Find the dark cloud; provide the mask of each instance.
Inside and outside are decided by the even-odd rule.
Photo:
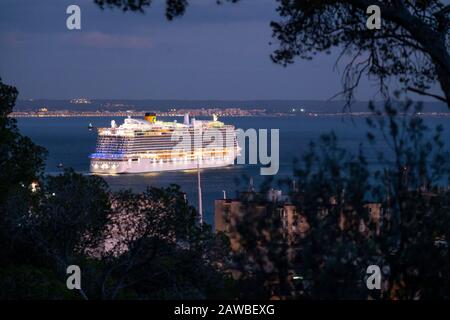
[[[164,6],[162,1],[157,1],[143,14],[106,9],[102,11],[90,0],[48,0],[42,1],[2,0],[0,7],[0,48],[2,55],[0,66],[0,75],[4,80],[17,86],[23,98],[66,98],[85,96],[94,98],[217,99],[326,99],[340,90],[339,75],[332,70],[337,55],[321,56],[311,62],[301,61],[287,68],[272,64],[268,56],[275,47],[270,47],[271,36],[270,21],[276,17],[276,2],[272,0],[244,0],[237,4],[225,4],[218,6],[215,0],[192,0],[185,17],[169,22],[164,18]],[[70,31],[65,28],[66,6],[77,3],[82,9],[82,31]],[[372,98],[374,89],[366,82],[359,91],[362,99]]]

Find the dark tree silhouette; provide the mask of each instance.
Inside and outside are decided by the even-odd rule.
[[[309,59],[319,52],[327,52],[333,47],[342,48],[341,56],[350,55],[350,61],[346,67],[343,75],[344,91],[349,101],[353,98],[353,92],[364,73],[379,80],[380,91],[387,93],[386,79],[391,76],[398,77],[406,89],[421,94],[430,95],[427,91],[432,83],[439,80],[444,96],[432,95],[450,106],[450,60],[448,35],[450,24],[450,7],[444,5],[442,1],[431,0],[427,1],[412,1],[396,0],[382,1],[360,0],[319,0],[315,1],[303,0],[282,0],[278,9],[281,21],[272,23],[275,38],[279,41],[280,47],[272,56],[274,61],[285,65],[292,62],[296,56]],[[366,26],[368,15],[365,10],[372,5],[378,5],[381,10],[382,25],[380,30],[369,30]]]
[[[92,280],[99,283],[102,298],[113,299],[126,296],[130,289],[139,297],[144,298],[176,299],[218,297],[227,296],[223,289],[225,277],[220,262],[227,258],[228,247],[220,245],[221,240],[212,233],[208,225],[198,226],[196,210],[188,204],[178,186],[173,185],[167,188],[148,188],[144,193],[136,194],[126,190],[114,194],[111,200],[113,209],[106,230],[105,246],[100,253],[104,271],[102,276]]]
[[[36,145],[27,137],[21,135],[17,127],[17,123],[15,119],[8,116],[11,113],[16,101],[18,93],[15,87],[9,86],[3,83],[0,77],[0,210],[4,204],[7,198],[13,193],[23,190],[29,190],[30,184],[35,180],[39,178],[43,171],[44,165],[45,149]]]
[[[198,226],[196,209],[186,202],[184,195],[176,185],[166,188],[149,188],[145,193],[137,194],[127,191],[112,193],[107,184],[101,177],[78,174],[69,168],[56,177],[43,175],[45,150],[37,146],[28,138],[21,135],[14,119],[8,116],[12,112],[17,95],[17,90],[0,82],[0,241],[2,248],[0,255],[0,299],[55,299],[182,298],[225,298],[232,292],[227,289],[230,282],[225,270],[229,249],[225,238],[213,234],[209,225]],[[70,291],[66,286],[66,268],[70,265],[78,265],[82,273],[81,290]]]
[[[446,160],[450,154],[442,138],[442,129],[439,125],[433,131],[418,114],[422,110],[410,102],[398,106],[400,113],[388,102],[382,112],[371,106],[373,117],[369,118],[368,144],[363,145],[358,153],[353,153],[339,146],[336,136],[332,133],[321,137],[319,143],[311,143],[310,148],[295,165],[293,179],[288,181],[290,200],[286,203],[270,203],[263,196],[246,203],[238,229],[241,246],[246,251],[243,259],[239,254],[235,258],[241,270],[247,271],[240,291],[245,293],[246,283],[251,283],[253,293],[259,298],[267,298],[267,283],[275,285],[275,291],[285,298],[334,299],[448,299],[450,295],[450,256],[447,243],[450,237],[449,188],[450,167]],[[371,265],[378,265],[382,271],[382,290],[369,291],[366,285],[366,268]],[[280,224],[280,208],[284,205],[295,206],[292,225]],[[370,159],[376,159],[376,166],[368,166],[367,150],[371,150]],[[264,207],[264,215],[258,214]]]
[[[144,12],[144,8],[150,6],[153,1],[151,0],[94,0],[101,8],[110,7],[116,7],[124,11],[133,11]],[[172,20],[173,18],[184,14],[186,8],[188,4],[188,0],[166,0],[166,15],[167,19]]]
[[[17,237],[10,235],[14,235],[14,226],[17,220],[22,216],[27,214],[29,206],[33,202],[34,198],[31,188],[31,184],[39,179],[42,175],[44,164],[44,159],[46,152],[43,148],[36,145],[27,137],[22,136],[18,130],[16,120],[8,116],[12,112],[18,93],[16,88],[2,83],[0,78],[0,241],[4,246],[3,254],[0,254],[0,262],[3,257],[8,257],[9,249],[13,250],[14,243]]]
[[[40,253],[33,244],[25,239],[21,223],[28,217],[30,208],[40,202],[36,192],[33,192],[32,184],[41,180],[44,166],[45,149],[36,145],[27,137],[22,136],[18,130],[16,120],[9,116],[13,109],[18,93],[17,89],[0,81],[0,241],[2,248],[0,252],[0,299],[17,299],[21,298],[34,299],[74,298],[71,292],[64,291],[64,284],[60,282],[45,262],[40,259]]]

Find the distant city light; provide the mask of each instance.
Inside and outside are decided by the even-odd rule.
[[[70,103],[75,104],[91,104],[92,102],[92,101],[86,98],[75,98],[70,100]]]
[[[32,192],[36,192],[38,189],[39,184],[38,183],[37,181],[33,181],[30,186]]]

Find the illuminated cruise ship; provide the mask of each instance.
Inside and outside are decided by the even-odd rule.
[[[154,113],[146,113],[144,119],[125,118],[123,125],[117,126],[115,120],[111,121],[111,128],[98,128],[98,134],[96,150],[91,156],[90,171],[94,173],[108,174],[123,173],[133,173],[156,172],[174,170],[187,170],[191,169],[221,167],[233,164],[239,150],[234,126],[226,125],[214,116],[212,121],[189,120],[189,115],[185,115],[183,123],[158,121]]]

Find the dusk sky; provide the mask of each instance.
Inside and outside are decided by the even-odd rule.
[[[341,90],[340,76],[333,68],[338,53],[320,56],[312,61],[297,60],[295,64],[284,68],[271,62],[270,53],[277,48],[276,44],[270,45],[271,35],[270,21],[276,19],[275,0],[244,0],[240,3],[217,5],[215,0],[192,0],[185,16],[170,22],[164,18],[164,1],[158,0],[142,14],[107,9],[103,11],[90,0],[48,0],[42,1],[2,0],[0,7],[0,75],[4,82],[17,86],[22,99],[35,98],[66,99],[76,97],[138,99],[307,99],[325,100]],[[81,7],[81,30],[70,31],[66,27],[66,7],[74,3]],[[366,81],[358,90],[357,98],[363,100],[373,99],[376,89]]]

